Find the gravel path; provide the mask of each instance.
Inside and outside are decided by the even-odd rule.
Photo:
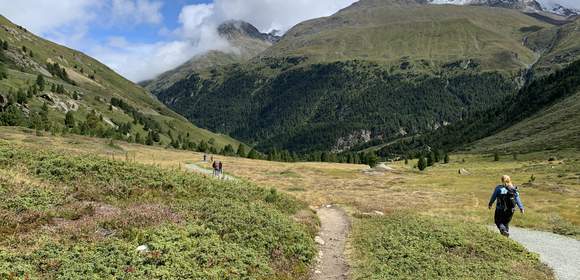
[[[530,251],[539,254],[541,261],[545,263],[553,269],[558,279],[563,280],[580,280],[580,241],[567,237],[547,232],[536,231],[527,229],[517,228],[510,227],[510,238],[520,243]]]
[[[317,212],[321,222],[321,229],[319,234],[316,238],[316,242],[318,243],[320,248],[316,266],[312,274],[311,280],[344,280],[348,279],[348,265],[345,256],[345,245],[348,234],[350,228],[350,224],[347,216],[342,209],[331,206],[326,206],[319,209]]]
[[[186,164],[185,166],[187,170],[211,176],[213,176],[213,171],[209,169],[206,169],[201,167],[196,164]],[[235,180],[237,179],[229,175],[224,175],[219,179],[231,180]]]

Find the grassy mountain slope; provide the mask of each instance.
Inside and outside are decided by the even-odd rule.
[[[70,130],[90,134],[128,139],[134,141],[137,134],[144,140],[150,131],[154,130],[161,135],[158,143],[170,144],[170,137],[176,138],[179,136],[192,142],[215,139],[216,148],[229,144],[236,145],[240,143],[229,137],[212,133],[194,126],[184,118],[169,109],[143,89],[120,76],[101,63],[77,51],[53,43],[38,37],[23,28],[12,23],[4,17],[0,17],[0,40],[5,43],[1,51],[1,60],[8,77],[0,80],[0,92],[3,100],[2,111],[8,111],[9,103],[13,104],[11,112],[17,115],[15,121],[4,122],[4,125],[20,125],[56,131],[64,129],[65,112],[72,112],[76,126]],[[111,98],[122,100],[125,106],[111,106]],[[39,74],[45,79],[43,90],[36,82]],[[93,111],[98,119],[85,123]],[[22,100],[17,100],[19,95],[25,95]],[[42,108],[45,103],[48,107]],[[36,118],[41,118],[37,123]]]
[[[314,62],[344,60],[356,58],[382,62],[399,67],[402,61],[409,61],[413,67],[437,72],[442,65],[455,61],[469,59],[477,62],[482,70],[516,72],[534,60],[534,52],[521,44],[524,34],[520,29],[531,26],[546,27],[550,26],[516,10],[481,7],[445,5],[421,5],[411,1],[375,1],[363,0],[333,16],[304,22],[291,29],[278,44],[264,53],[263,57],[306,56]]]
[[[498,8],[448,5],[443,6],[421,5],[415,1],[367,0],[357,3],[329,17],[307,21],[294,27],[276,44],[248,63],[201,71],[157,94],[160,100],[201,126],[230,135],[256,145],[263,150],[278,148],[304,152],[319,150],[342,151],[352,149],[366,143],[388,142],[398,138],[430,131],[460,120],[474,112],[497,106],[500,101],[516,92],[529,77],[529,70],[541,55],[540,51],[523,44],[533,34],[551,29],[552,25],[516,10]],[[548,54],[558,53],[554,47]]]
[[[563,68],[568,64],[576,60],[580,57],[580,19],[574,20],[574,22],[561,26],[540,30],[531,34],[526,38],[526,45],[535,50],[543,54],[533,69],[536,76],[542,76]]]
[[[155,94],[156,93],[165,90],[178,81],[186,78],[193,73],[220,66],[236,63],[241,63],[254,57],[263,51],[272,46],[273,42],[278,40],[278,37],[268,34],[260,33],[255,27],[248,23],[241,21],[226,21],[218,27],[218,34],[230,45],[224,50],[214,50],[196,56],[175,69],[165,72],[152,80],[141,83],[146,89]]]
[[[547,149],[552,149],[556,150],[568,148],[576,148],[580,149],[580,118],[580,92],[579,92],[553,105],[539,111],[539,112],[507,129],[469,145],[469,149],[475,151],[491,150],[529,152]]]

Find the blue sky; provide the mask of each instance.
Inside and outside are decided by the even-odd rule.
[[[158,0],[0,0],[0,13],[16,23],[45,38],[81,51],[96,58],[132,81],[139,81],[152,78],[165,71],[175,68],[195,55],[211,50],[233,51],[227,42],[217,36],[216,28],[221,22],[231,19],[248,21],[264,32],[275,30],[286,31],[294,25],[308,19],[330,15],[356,1],[355,0]]]
[[[140,81],[152,78],[161,73],[176,67],[198,54],[211,50],[234,51],[230,45],[217,35],[216,28],[221,22],[231,19],[244,20],[254,25],[263,32],[278,30],[284,32],[296,24],[305,20],[330,15],[356,1],[357,0],[0,0],[0,13],[16,23],[45,38],[81,51],[96,58],[132,81]],[[580,0],[541,0],[543,3],[557,1],[580,9]]]

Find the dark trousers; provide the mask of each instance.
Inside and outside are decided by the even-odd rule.
[[[509,224],[512,218],[514,213],[514,209],[501,210],[503,209],[496,209],[494,219],[496,225],[500,231],[510,232],[509,231]]]

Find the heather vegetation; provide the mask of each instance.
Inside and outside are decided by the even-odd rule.
[[[36,150],[2,142],[0,146],[0,217],[0,231],[4,238],[0,242],[0,278],[24,278],[33,279],[122,278],[141,279],[164,278],[243,279],[299,279],[305,276],[308,267],[315,255],[312,236],[316,229],[294,221],[291,216],[304,211],[305,205],[281,193],[256,187],[248,183],[219,182],[196,175],[136,163],[108,160],[93,156],[75,156],[70,154]],[[307,225],[315,225],[312,214],[302,216]]]

